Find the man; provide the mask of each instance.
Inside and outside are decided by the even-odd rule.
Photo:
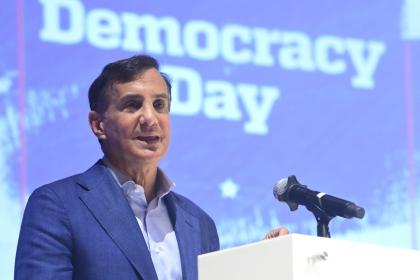
[[[170,138],[170,124],[169,115],[171,95],[171,86],[165,75],[159,72],[159,66],[156,60],[148,56],[135,56],[107,65],[89,89],[89,101],[90,105],[89,122],[92,130],[100,143],[104,157],[85,172],[44,186],[34,191],[29,200],[23,218],[15,265],[15,279],[125,279],[197,279],[197,255],[220,249],[215,223],[206,213],[189,200],[171,190],[172,182],[157,165],[167,151]]]

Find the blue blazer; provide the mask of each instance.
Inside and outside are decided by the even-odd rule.
[[[40,187],[32,193],[27,204],[22,222],[15,264],[15,280],[37,279],[44,280],[53,279],[120,280],[136,279],[155,280],[157,276],[145,241],[132,211],[121,189],[105,166],[99,161],[86,172]],[[219,250],[219,240],[214,222],[202,209],[186,198],[171,191],[164,199],[175,231],[181,258],[183,279],[197,279],[197,255],[209,252]]]

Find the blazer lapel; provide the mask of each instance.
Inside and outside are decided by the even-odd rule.
[[[184,209],[180,200],[176,198],[174,194],[171,191],[165,198],[166,204],[171,221],[174,227],[179,249],[181,260],[183,280],[197,279],[198,272],[197,263],[197,258],[201,251],[201,243],[199,222],[197,218]]]
[[[99,223],[123,252],[133,266],[144,279],[158,279],[150,256],[148,248],[132,211],[121,189],[115,181],[104,165],[99,162],[82,175],[79,184],[88,190],[81,193],[80,198],[95,217]]]

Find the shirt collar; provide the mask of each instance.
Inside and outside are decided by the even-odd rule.
[[[166,195],[176,184],[165,174],[163,170],[158,167],[157,168],[156,180],[155,184],[157,188],[157,198],[160,198]],[[102,157],[102,161],[108,169],[111,174],[121,187],[128,182],[131,182],[137,186],[135,187],[140,187],[144,190],[143,186],[136,184],[133,179],[116,168],[112,165],[106,157]]]

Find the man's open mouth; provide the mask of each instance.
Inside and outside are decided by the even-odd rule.
[[[141,141],[146,142],[148,144],[155,144],[159,142],[160,138],[159,136],[139,136],[135,138]]]

